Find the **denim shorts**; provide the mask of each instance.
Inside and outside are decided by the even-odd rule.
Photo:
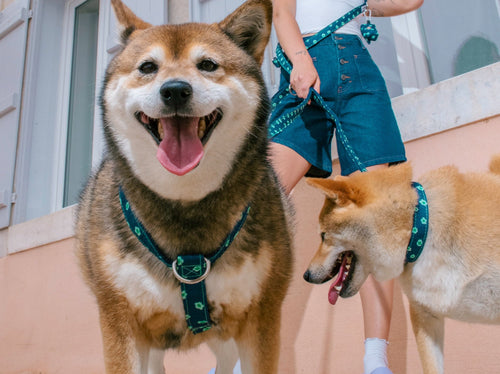
[[[320,93],[326,104],[337,116],[348,143],[364,167],[387,163],[391,164],[406,161],[405,151],[384,80],[378,68],[358,36],[347,34],[334,34],[327,37],[309,49],[310,54],[320,77],[321,84]],[[313,100],[295,120],[280,133],[272,137],[271,141],[287,146],[297,152],[312,165],[306,176],[327,177],[332,173],[332,158],[331,151],[333,136],[335,135],[342,175],[348,175],[360,168],[342,141],[333,121],[327,118],[325,110]],[[272,122],[283,114],[301,103],[302,99],[288,93],[289,74],[281,68],[280,88],[272,99],[273,110],[270,120]]]

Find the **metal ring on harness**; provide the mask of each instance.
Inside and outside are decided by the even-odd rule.
[[[177,260],[173,261],[172,265],[172,269],[175,277],[182,283],[189,284],[196,284],[204,280],[208,275],[211,267],[211,263],[210,260],[204,257],[204,258],[206,265],[206,269],[204,273],[199,277],[195,279],[187,279],[182,277],[177,271]]]

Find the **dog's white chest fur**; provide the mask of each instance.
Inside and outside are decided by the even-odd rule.
[[[167,311],[179,318],[184,319],[184,312],[180,288],[169,283],[157,280],[142,263],[128,259],[118,262],[111,256],[106,259],[108,274],[114,285],[125,296],[132,307],[137,310],[139,319],[144,320],[156,313]],[[230,306],[232,314],[238,315],[244,312],[260,292],[260,284],[267,275],[270,266],[269,259],[263,258],[267,255],[262,252],[257,260],[249,258],[235,268],[225,266],[223,269],[214,268],[205,280],[208,300],[211,304],[214,315],[220,313],[222,306]],[[261,264],[269,264],[267,267]]]

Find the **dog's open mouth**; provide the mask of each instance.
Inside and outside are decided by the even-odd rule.
[[[343,292],[347,287],[352,277],[354,270],[356,262],[356,257],[352,251],[348,251],[346,252],[342,252],[338,257],[332,270],[332,278],[338,275],[331,285],[328,294],[328,298],[329,302],[333,305],[336,303],[339,296],[343,296]]]
[[[158,145],[157,157],[161,164],[169,171],[177,175],[183,175],[194,169],[202,159],[204,152],[203,146],[206,144],[217,125],[221,120],[223,116],[221,109],[217,109],[203,117],[174,116],[158,118],[151,118],[141,111],[135,114],[136,118],[151,135]]]

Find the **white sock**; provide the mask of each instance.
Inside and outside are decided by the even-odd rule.
[[[233,374],[241,374],[241,367],[240,360],[238,360],[233,370]],[[208,374],[215,374],[215,368],[214,368],[210,370]]]
[[[386,340],[377,338],[367,338],[365,341],[364,370],[364,374],[370,374],[376,369],[380,367],[387,367],[388,365],[386,350],[388,343]]]
[[[233,373],[234,374],[242,374],[241,369],[241,365],[240,360],[238,360],[234,368]]]

